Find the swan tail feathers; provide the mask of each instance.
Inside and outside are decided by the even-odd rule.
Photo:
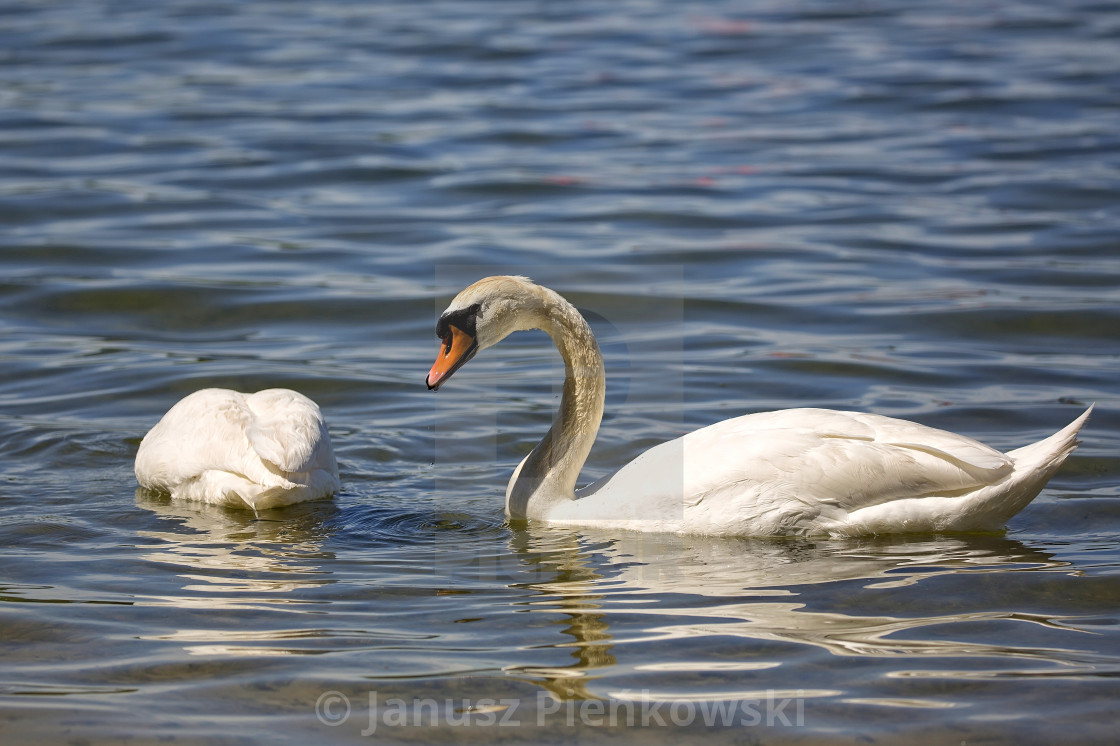
[[[976,530],[993,530],[1001,528],[1006,522],[1029,504],[1040,492],[1080,443],[1076,437],[1094,408],[1090,406],[1084,413],[1058,432],[1040,441],[1008,452],[1008,456],[1014,461],[1014,468],[1005,485],[994,485],[975,494],[978,509],[973,516]]]
[[[1060,431],[1036,443],[1013,450],[1006,454],[1015,461],[1018,469],[1023,465],[1056,469],[1080,443],[1076,437],[1094,409],[1092,404],[1084,413]]]

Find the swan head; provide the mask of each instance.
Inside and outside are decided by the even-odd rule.
[[[437,323],[436,333],[441,343],[436,360],[426,378],[428,390],[436,390],[477,353],[499,342],[514,331],[545,327],[548,315],[545,303],[544,289],[525,277],[515,276],[492,276],[478,281],[460,292],[441,315]]]

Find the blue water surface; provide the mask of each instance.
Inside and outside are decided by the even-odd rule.
[[[0,7],[0,725],[5,743],[483,742],[942,743],[1106,743],[1115,739],[1120,670],[1120,2],[770,1],[381,2],[9,1]],[[422,384],[435,352],[434,321],[459,288],[492,273],[524,273],[568,296],[590,319],[607,359],[607,415],[583,477],[589,481],[666,438],[745,412],[818,405],[905,417],[1010,450],[1054,432],[1096,402],[1082,444],[1039,498],[997,534],[888,536],[856,541],[713,539],[507,525],[502,509],[508,475],[550,424],[564,369],[544,334],[526,333],[482,354],[436,395]],[[186,503],[137,491],[131,464],[141,437],[179,397],[204,386],[300,389],[323,407],[339,459],[344,490],[333,500],[257,514]]]

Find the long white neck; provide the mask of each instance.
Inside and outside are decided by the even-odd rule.
[[[594,441],[602,418],[605,394],[605,372],[601,353],[590,328],[580,313],[568,302],[551,290],[541,288],[540,307],[531,311],[531,326],[522,328],[541,328],[549,334],[561,355],[565,365],[565,378],[560,408],[549,431],[514,473],[507,490],[507,513],[514,518],[541,518],[555,503],[574,499],[577,479]]]

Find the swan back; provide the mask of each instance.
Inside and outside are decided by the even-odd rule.
[[[181,399],[145,436],[136,455],[135,474],[142,487],[170,493],[172,497],[261,509],[327,496],[339,490],[338,470],[326,426],[317,404],[301,394],[287,389],[270,389],[248,395],[224,389],[203,389]]]
[[[652,448],[611,475],[580,491],[577,503],[557,505],[548,516],[553,522],[714,535],[763,535],[826,534],[847,536],[905,531],[958,531],[995,530],[1033,499],[1076,445],[1075,436],[1089,412],[1060,432],[1032,446],[1004,454],[967,437],[897,419],[870,414],[814,409],[796,409],[747,415],[721,422]]]

